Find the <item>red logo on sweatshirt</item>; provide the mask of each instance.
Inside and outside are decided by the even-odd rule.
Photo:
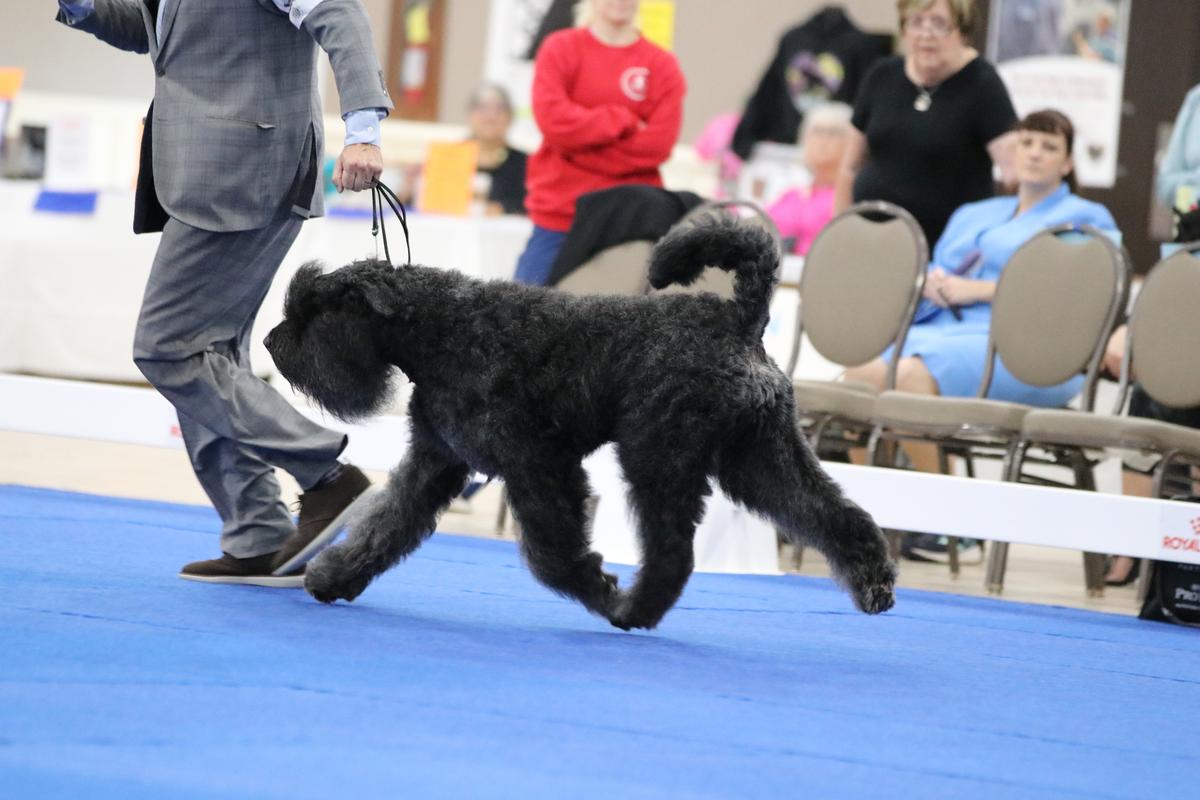
[[[649,69],[645,67],[630,67],[623,72],[620,78],[620,86],[623,93],[632,101],[639,102],[646,100]]]

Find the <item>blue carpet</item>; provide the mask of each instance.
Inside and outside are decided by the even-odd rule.
[[[181,582],[174,573],[185,561],[216,554],[216,515],[201,508],[0,486],[0,798],[164,798],[545,797],[549,798],[1038,797],[1141,798],[1184,796],[1200,784],[1194,736],[1200,715],[1200,638],[1195,631],[1086,612],[904,590],[893,612],[875,619],[854,612],[846,596],[821,579],[696,575],[678,606],[656,632],[624,634],[534,584],[510,543],[440,535],[351,605],[321,606],[302,592]]]

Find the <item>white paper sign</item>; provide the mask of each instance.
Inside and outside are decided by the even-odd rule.
[[[1046,108],[1058,109],[1072,120],[1075,130],[1074,155],[1077,179],[1081,186],[1112,187],[1116,179],[1129,6],[1128,0],[994,0],[989,28],[988,53],[1007,87],[1018,117]]]
[[[61,191],[84,191],[98,188],[93,172],[93,146],[90,120],[85,116],[64,116],[53,119],[48,129],[47,136],[44,184],[47,189]]]

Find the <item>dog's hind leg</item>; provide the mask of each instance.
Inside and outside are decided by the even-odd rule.
[[[363,519],[352,527],[346,541],[325,551],[309,564],[305,576],[305,589],[317,599],[328,604],[338,599],[353,600],[366,588],[370,581],[411,553],[433,533],[439,515],[463,489],[469,476],[469,467],[453,455],[437,436],[413,416],[410,448],[404,459],[391,473],[387,486],[373,499]]]
[[[633,628],[654,628],[679,599],[694,568],[694,534],[704,509],[704,500],[709,493],[708,479],[703,468],[695,466],[700,460],[671,447],[667,442],[656,442],[633,448],[627,446],[618,448],[623,471],[629,484],[628,500],[635,514],[642,559],[635,581],[628,591],[622,592],[609,618],[613,625],[626,630]],[[666,457],[646,460],[647,453]]]
[[[578,600],[591,612],[607,617],[610,604],[616,593],[617,579],[602,570],[603,557],[591,549],[585,502],[589,494],[586,474],[579,462],[565,463],[560,460],[534,460],[539,470],[535,473],[506,473],[504,477],[513,513],[520,525],[522,550],[532,573],[542,583],[557,593]]]
[[[716,474],[721,487],[729,497],[771,520],[793,541],[809,543],[825,555],[836,579],[849,589],[858,608],[867,613],[880,613],[892,607],[896,569],[888,557],[886,542],[870,515],[847,497],[823,469],[788,414],[779,413],[747,435],[729,437],[719,452]]]

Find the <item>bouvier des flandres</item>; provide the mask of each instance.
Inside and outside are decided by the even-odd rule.
[[[354,600],[374,578],[414,551],[434,530],[439,515],[462,489],[473,470],[502,478],[522,533],[521,548],[536,579],[623,629],[655,627],[680,596],[693,568],[693,538],[713,478],[730,498],[765,516],[789,537],[818,548],[862,611],[875,614],[892,607],[895,571],[876,523],[827,476],[797,428],[791,382],[765,353],[762,340],[779,259],[771,237],[758,227],[716,218],[665,237],[655,249],[648,277],[655,288],[694,282],[707,264],[734,272],[734,301],[711,294],[579,297],[540,287],[477,280],[449,270],[362,260],[326,275],[316,263],[301,267],[288,288],[284,319],[265,340],[280,371],[292,384],[341,419],[363,418],[387,406],[396,368],[412,381],[410,449],[370,508],[344,542],[324,552],[308,567],[304,586],[319,601]],[[636,518],[643,563],[630,588],[622,590],[590,546],[586,501],[590,489],[580,460],[606,442],[614,442]]]

